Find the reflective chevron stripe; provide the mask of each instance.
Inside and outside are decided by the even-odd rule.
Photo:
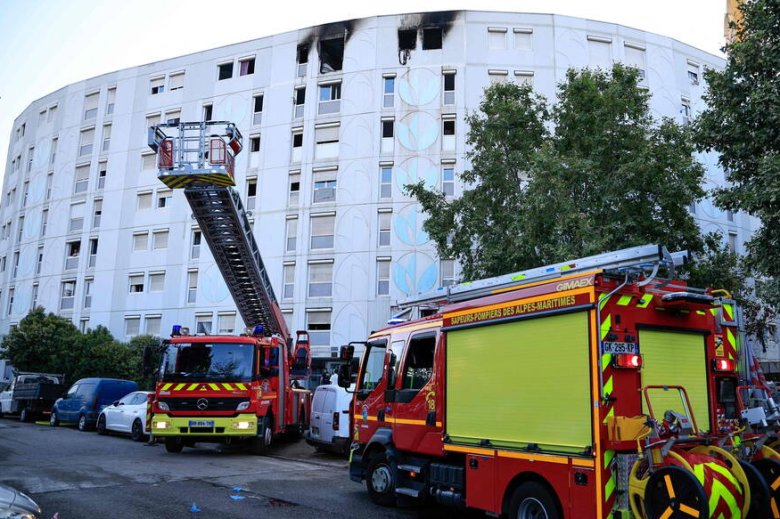
[[[202,382],[196,382],[194,383],[165,383],[160,387],[160,391],[176,392],[187,391],[237,391],[235,390],[245,391],[250,387],[244,383],[224,383]]]

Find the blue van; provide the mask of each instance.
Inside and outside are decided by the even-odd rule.
[[[100,410],[139,388],[136,382],[118,379],[94,378],[79,379],[67,392],[66,395],[56,401],[52,409],[50,417],[50,426],[55,427],[61,422],[76,422],[79,430],[84,431],[95,427]]]

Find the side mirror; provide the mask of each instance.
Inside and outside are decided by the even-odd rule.
[[[338,373],[338,386],[347,389],[351,386],[351,368],[350,364],[343,364],[339,366]]]
[[[354,356],[354,349],[355,349],[353,345],[344,345],[340,347],[340,360],[343,362],[350,362]]]
[[[119,400],[112,402],[112,406],[117,407],[120,405],[120,401]]]

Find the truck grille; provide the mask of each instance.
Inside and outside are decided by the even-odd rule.
[[[238,404],[247,400],[247,398],[232,398],[214,397],[210,398],[200,397],[197,398],[191,397],[185,398],[167,398],[163,400],[169,407],[171,411],[188,411],[192,412],[203,411],[236,411]],[[203,401],[204,399],[207,405],[205,408],[199,407],[198,403]]]

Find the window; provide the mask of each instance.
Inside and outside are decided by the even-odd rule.
[[[105,182],[107,174],[107,162],[104,161],[99,163],[98,168],[98,175],[97,188],[102,190],[105,186]]]
[[[689,81],[691,85],[699,85],[699,79],[700,67],[698,63],[687,59],[687,76]]]
[[[285,252],[295,252],[297,245],[297,227],[298,219],[295,217],[288,217],[286,221],[286,239]]]
[[[416,335],[411,338],[401,370],[402,377],[401,401],[408,401],[412,394],[418,393],[431,379],[433,372],[433,364],[436,340],[436,334],[428,332]]]
[[[30,146],[28,150],[28,154],[27,171],[28,173],[32,171],[32,169],[34,158],[34,146]]]
[[[2,256],[1,258],[0,256],[0,272],[5,272],[6,268],[6,256]]]
[[[160,114],[150,114],[146,116],[146,126],[148,127],[152,127],[158,125],[160,122]]]
[[[427,28],[423,28],[423,34],[422,46],[423,50],[432,50],[441,49],[443,40],[441,27],[429,27]]]
[[[94,127],[90,129],[86,129],[81,131],[80,135],[79,156],[88,155],[92,153],[94,140],[95,136],[95,132]]]
[[[515,82],[519,85],[527,85],[533,88],[534,73],[533,71],[515,70],[514,73],[515,78]]]
[[[315,125],[315,159],[328,159],[338,157],[339,145],[339,134],[340,128],[339,124]]]
[[[726,212],[727,221],[730,222],[734,222],[734,214],[732,211],[728,210]]]
[[[443,119],[442,130],[442,151],[455,151],[455,120],[454,116],[444,116],[447,117]]]
[[[297,73],[297,77],[305,77],[307,72],[308,57],[310,49],[310,44],[298,44],[296,53]]]
[[[312,250],[321,249],[329,249],[334,247],[334,242],[335,214],[330,214],[326,215],[311,215],[311,236],[310,247]]]
[[[395,76],[384,76],[383,79],[383,108],[392,108],[394,105],[395,77]]]
[[[152,336],[157,336],[160,334],[161,322],[161,315],[145,315],[145,334]]]
[[[680,111],[682,115],[682,121],[685,125],[690,122],[691,114],[691,106],[689,98],[681,98],[681,107]]]
[[[319,86],[319,100],[318,115],[328,114],[340,112],[341,86],[341,82],[335,82],[333,83],[324,84]]]
[[[190,259],[199,259],[200,247],[202,238],[202,234],[200,230],[194,229],[192,233],[192,239],[190,251]]]
[[[251,210],[255,208],[256,204],[257,188],[257,177],[251,177],[247,178],[246,185],[246,206],[247,210]]]
[[[302,118],[304,114],[305,96],[306,91],[305,87],[299,87],[294,89],[294,118]]]
[[[331,341],[330,337],[331,323],[331,310],[306,310],[307,319],[306,328],[309,332],[310,344],[313,346],[329,346]]]
[[[133,274],[129,275],[129,293],[143,293],[144,289],[144,274]]]
[[[103,139],[102,143],[101,152],[107,152],[110,147],[111,133],[111,128],[113,127],[109,124],[103,126]]]
[[[380,145],[380,152],[383,154],[392,154],[394,150],[394,118],[384,118],[381,120],[382,134]]]
[[[528,51],[532,50],[532,44],[533,28],[513,28],[514,40],[514,48],[517,50]]]
[[[734,232],[729,232],[728,235],[728,247],[729,251],[733,253],[737,253],[737,234]]]
[[[165,249],[168,247],[169,235],[169,230],[159,230],[153,232],[153,249],[156,250]]]
[[[137,209],[140,210],[150,209],[152,206],[152,192],[143,192],[137,194]]]
[[[86,202],[79,202],[71,204],[70,209],[70,213],[69,232],[75,232],[83,230],[85,211]]]
[[[55,106],[50,107],[48,112],[48,116],[47,118],[48,122],[52,122],[54,119],[56,115],[57,111],[57,105],[53,105]]]
[[[204,104],[202,108],[203,117],[203,121],[208,121],[212,120],[213,114],[213,105],[211,104]]]
[[[210,335],[212,332],[212,316],[211,312],[206,314],[196,314],[196,333]]]
[[[74,193],[82,193],[88,190],[89,177],[90,169],[90,164],[82,165],[76,167],[75,174]]]
[[[502,69],[489,69],[488,72],[489,80],[490,84],[493,84],[507,81],[508,75],[508,70]]]
[[[13,279],[17,277],[20,257],[20,252],[15,250],[13,258],[13,267],[11,277]]]
[[[309,263],[309,274],[308,297],[332,297],[333,264],[330,260],[329,262],[313,262]]]
[[[218,334],[231,334],[235,333],[235,321],[236,313],[218,313]]]
[[[296,206],[299,204],[300,182],[300,172],[291,172],[289,176],[289,199],[288,201],[290,206]]]
[[[450,286],[455,284],[454,260],[450,259],[444,259],[440,261],[440,286],[445,287]]]
[[[44,254],[44,250],[43,246],[39,246],[38,249],[37,253],[36,274],[41,274]]]
[[[157,158],[156,154],[152,153],[144,153],[142,156],[142,162],[141,166],[144,171],[157,169],[157,164],[156,160]]]
[[[250,136],[250,152],[255,153],[260,151],[260,144],[261,140],[260,135],[253,135],[255,136]]]
[[[161,292],[164,290],[165,278],[165,272],[155,272],[149,274],[149,292]]]
[[[250,58],[240,59],[239,62],[239,75],[242,76],[250,75],[254,74],[255,68],[255,56]]]
[[[195,303],[196,299],[198,280],[198,270],[189,270],[188,273],[187,296],[187,303]]]
[[[150,91],[151,95],[155,95],[163,93],[165,89],[164,83],[165,79],[164,75],[159,77],[153,78],[150,81]]]
[[[107,98],[105,115],[108,116],[112,115],[114,111],[116,94],[116,87],[112,87],[107,90]]]
[[[98,249],[98,238],[94,237],[89,240],[89,249],[88,268],[92,268],[96,266],[96,262]]]
[[[417,29],[399,29],[397,33],[398,37],[398,45],[399,51],[404,51],[413,50],[416,48],[417,36]]]
[[[39,126],[45,123],[46,122],[46,118],[47,110],[45,109],[39,112],[39,120],[38,122]]]
[[[133,251],[144,251],[148,249],[148,231],[143,231],[141,232],[137,232],[133,234]]]
[[[20,216],[18,220],[17,239],[17,243],[21,242],[23,237],[24,231],[24,216]]]
[[[53,172],[49,172],[47,175],[46,182],[46,194],[45,198],[46,200],[50,200],[51,199],[53,180]]]
[[[137,336],[140,332],[140,323],[141,319],[140,316],[125,316],[125,335],[128,337],[132,337]]]
[[[292,299],[294,294],[295,263],[293,263],[283,265],[283,284],[282,299]]]
[[[314,172],[313,194],[313,203],[328,202],[333,202],[336,198],[336,180],[337,170],[328,170],[326,171],[318,171]]]
[[[99,92],[96,92],[85,96],[84,103],[84,121],[96,118],[97,113],[99,97]]]
[[[71,310],[74,306],[74,299],[76,288],[76,280],[69,280],[61,282],[61,289],[60,310]],[[9,291],[9,300],[11,297],[12,292]],[[9,311],[10,309],[10,303],[9,305]]]
[[[264,100],[264,94],[260,94],[253,96],[253,125],[260,125],[262,120],[262,116]]]
[[[379,198],[383,199],[392,198],[392,165],[380,165],[380,177]]]
[[[624,45],[625,51],[625,62],[627,66],[637,68],[639,75],[639,82],[644,83],[646,79],[646,59],[644,46],[639,45],[626,42]]]
[[[589,65],[595,68],[601,68],[607,70],[612,66],[612,40],[609,36],[592,35],[588,35],[587,38]]]
[[[455,105],[455,71],[449,71],[444,73],[443,74],[443,105]]]
[[[389,246],[391,241],[391,227],[392,211],[383,211],[378,214],[378,246]]]
[[[488,27],[488,46],[490,50],[502,50],[506,49],[506,36],[508,31],[506,27]]]
[[[447,165],[442,170],[442,191],[445,196],[450,197],[454,196],[454,167]]]
[[[292,162],[301,162],[302,158],[303,130],[294,130],[292,134],[292,156],[291,158]]]
[[[320,70],[321,74],[342,70],[344,48],[345,40],[343,35],[338,37],[326,39],[320,39],[319,44]]]
[[[58,143],[58,137],[53,137],[51,143],[51,147],[50,164],[54,164],[56,159],[56,155]]]
[[[165,116],[166,123],[171,124],[179,124],[181,117],[181,109],[166,111]]]
[[[22,207],[26,207],[29,195],[29,181],[24,181],[23,185],[22,196]]]
[[[31,303],[30,308],[31,310],[37,307],[38,305],[39,284],[37,283],[33,283],[32,287],[31,298]]]
[[[42,210],[41,224],[39,236],[43,238],[46,234],[47,227],[48,217],[49,212],[47,208]]]
[[[218,65],[218,80],[223,80],[232,78],[233,72],[233,61],[221,64]]]
[[[377,259],[377,296],[389,295],[390,291],[390,259]]]
[[[83,309],[84,307],[86,309],[91,308],[93,285],[94,285],[94,278],[85,278],[84,281]]]
[[[172,196],[172,190],[168,189],[164,189],[166,190],[161,190],[157,192],[157,208],[162,208],[169,207],[171,202]]]
[[[169,78],[169,90],[174,91],[179,90],[184,88],[185,72],[179,72],[175,73],[172,73]]]

